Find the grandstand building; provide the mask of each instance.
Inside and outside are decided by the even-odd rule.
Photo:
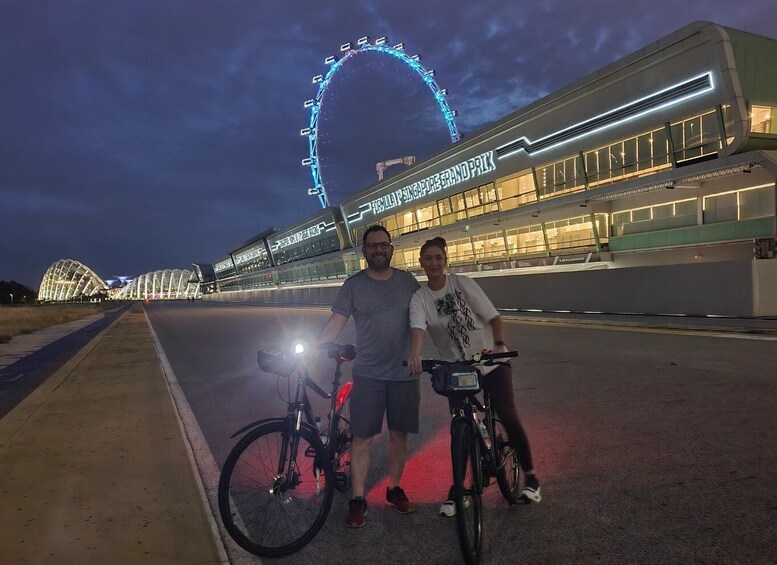
[[[390,230],[395,246],[393,265],[418,272],[419,245],[437,234],[447,238],[451,270],[475,276],[499,308],[752,316],[777,315],[777,263],[775,259],[777,152],[777,44],[775,40],[698,21],[510,115],[391,178],[383,180],[283,231],[260,234],[215,263],[216,291],[209,299],[268,302],[328,303],[343,279],[362,267],[360,244],[365,228],[378,223]]]

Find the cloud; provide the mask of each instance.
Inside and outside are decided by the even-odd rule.
[[[409,53],[421,53],[423,66],[436,69],[438,86],[449,89],[448,104],[459,112],[458,129],[468,135],[695,20],[704,19],[771,36],[777,8],[773,0],[743,0],[734,11],[729,1],[625,3],[601,0],[507,3],[501,0],[470,2],[390,0],[276,3],[243,0],[215,3],[208,0],[135,0],[60,2],[4,1],[0,31],[0,192],[0,253],[5,259],[1,276],[32,284],[56,258],[77,258],[99,272],[130,274],[222,258],[227,251],[269,226],[286,226],[320,210],[318,200],[306,194],[312,183],[310,171],[299,163],[308,153],[307,140],[298,134],[310,118],[302,103],[317,92],[310,78],[326,71],[324,57],[337,53],[340,45],[366,35],[404,42]],[[320,153],[325,181],[335,203],[375,182],[377,161],[412,154],[423,160],[450,144],[449,134],[429,91],[408,69],[385,58],[360,57],[348,63],[327,95],[320,133]],[[399,165],[388,170],[389,177],[403,168]]]

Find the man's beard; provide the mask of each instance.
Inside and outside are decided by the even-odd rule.
[[[386,270],[390,268],[390,258],[387,254],[382,257],[377,257],[377,261],[375,261],[375,258],[365,258],[369,268],[376,271],[382,271]]]

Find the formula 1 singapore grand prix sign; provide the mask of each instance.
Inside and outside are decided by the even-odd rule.
[[[494,151],[489,151],[441,171],[435,174],[389,193],[370,202],[370,207],[373,214],[379,214],[397,208],[435,193],[440,192],[473,178],[487,174],[495,170]]]

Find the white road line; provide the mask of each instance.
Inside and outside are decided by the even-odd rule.
[[[581,329],[649,333],[657,333],[692,336],[762,341],[777,341],[777,335],[771,334],[749,333],[745,330],[736,330],[712,329],[708,330],[693,328],[648,327],[636,325],[620,325],[597,322],[574,321],[550,319],[539,319],[535,320],[516,318],[508,316],[503,316],[503,320],[516,324],[554,326],[566,326]]]
[[[217,548],[221,563],[236,565],[254,565],[263,563],[258,557],[249,555],[232,540],[220,521],[215,518],[219,514],[217,496],[220,471],[175,374],[167,358],[147,313],[144,308],[144,312],[161,366],[166,378],[166,382],[173,401],[189,459],[196,481]]]

